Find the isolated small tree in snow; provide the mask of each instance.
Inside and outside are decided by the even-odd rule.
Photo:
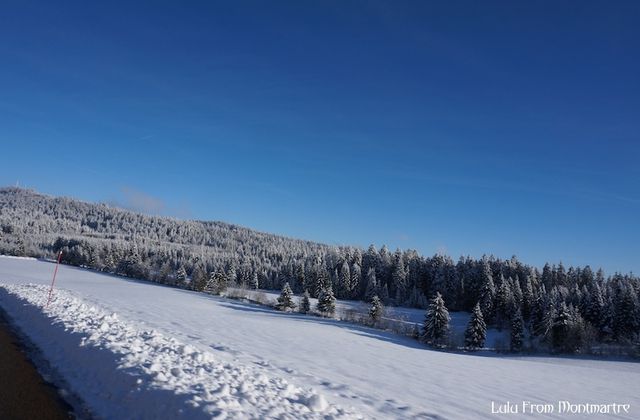
[[[486,324],[479,303],[474,308],[472,314],[465,332],[465,347],[470,350],[476,350],[482,348],[484,345],[486,337]]]
[[[333,294],[332,288],[330,284],[327,284],[320,292],[318,299],[317,308],[319,312],[326,316],[332,316],[335,312],[335,302],[336,300]]]
[[[512,319],[511,329],[510,348],[512,352],[517,352],[521,351],[523,346],[524,332],[524,324],[520,310],[517,310]]]
[[[284,285],[281,293],[277,300],[276,308],[281,311],[286,311],[293,310],[296,306],[292,298],[293,293],[288,282],[287,281]]]
[[[310,302],[310,295],[308,291],[309,290],[305,290],[300,302],[299,308],[300,312],[304,313],[308,313],[311,311]]]
[[[443,346],[448,335],[450,317],[444,301],[440,293],[438,292],[431,302],[425,316],[425,320],[421,336],[421,341],[436,346]]]
[[[375,324],[380,320],[382,316],[384,311],[384,307],[381,301],[376,294],[372,299],[372,303],[369,312],[369,316],[372,323]]]

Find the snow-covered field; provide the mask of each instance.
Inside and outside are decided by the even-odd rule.
[[[412,339],[343,322],[274,311],[258,306],[64,266],[59,269],[55,297],[49,308],[43,308],[54,264],[31,260],[0,258],[0,304],[64,380],[64,386],[82,398],[93,413],[104,418],[206,418],[225,415],[231,418],[443,418],[458,419],[502,417],[491,413],[492,403],[552,403],[555,413],[525,415],[526,418],[640,418],[640,364],[631,362],[557,358],[537,358],[455,354],[428,350]],[[557,405],[562,399],[577,403],[630,403],[630,413],[602,415],[558,414]]]
[[[426,311],[422,309],[403,307],[390,307],[384,307],[384,314],[382,318],[385,328],[397,332],[401,332],[407,335],[419,330],[423,326]],[[336,305],[336,319],[367,319],[371,304],[361,301],[345,300],[337,300]],[[464,312],[450,312],[450,335],[455,337],[458,346],[462,348],[464,341],[464,332],[470,319],[470,313]],[[275,291],[263,290],[238,289],[229,289],[234,295],[245,296],[251,301],[260,301],[265,298],[274,306],[280,293]],[[509,338],[508,331],[499,331],[489,327],[484,348],[493,349],[508,342]],[[318,299],[310,298],[311,307],[315,308]],[[299,304],[297,299],[294,303]]]

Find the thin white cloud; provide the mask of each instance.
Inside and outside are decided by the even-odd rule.
[[[156,215],[163,214],[166,210],[166,205],[163,200],[136,189],[126,186],[120,189],[122,200],[115,200],[114,204],[120,207],[139,212]]]

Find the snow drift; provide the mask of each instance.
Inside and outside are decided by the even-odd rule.
[[[324,396],[311,390],[294,386],[284,379],[266,376],[260,369],[220,362],[212,353],[200,351],[191,346],[153,330],[138,330],[119,318],[116,314],[86,303],[68,291],[58,290],[51,304],[44,309],[49,288],[42,285],[0,285],[0,301],[21,329],[25,331],[70,386],[87,404],[93,415],[108,418],[154,419],[171,417],[196,418],[289,418],[293,419],[322,418],[328,415],[337,418],[360,418],[353,413],[328,403]]]

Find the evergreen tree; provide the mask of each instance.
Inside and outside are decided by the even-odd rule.
[[[215,271],[211,273],[208,281],[203,290],[207,293],[218,295],[226,291],[227,286],[227,282],[225,274],[220,270]]]
[[[305,290],[300,302],[299,306],[300,312],[305,313],[305,314],[310,312],[311,311],[310,302],[310,296],[309,291]]]
[[[251,288],[255,290],[255,289],[259,289],[259,281],[257,272],[254,271],[251,278]]]
[[[515,300],[510,286],[510,282],[506,280],[501,275],[501,283],[496,295],[496,309],[495,313],[496,317],[496,321],[498,328],[502,328],[505,324],[511,320],[514,308],[515,308]]]
[[[199,263],[194,269],[192,275],[192,280],[191,284],[193,290],[199,291],[203,291],[205,289],[207,281],[206,273]]]
[[[304,263],[300,263],[296,265],[295,272],[295,279],[296,277],[295,286],[296,290],[300,291],[301,290],[305,290],[307,285],[306,284],[306,279],[305,272]]]
[[[369,312],[369,317],[372,323],[375,324],[380,320],[382,316],[384,311],[384,307],[380,299],[379,299],[377,295],[372,298],[371,306]]]
[[[396,300],[396,304],[400,304],[404,299],[406,295],[406,291],[407,287],[406,282],[407,274],[405,269],[404,260],[400,251],[398,250],[394,255],[394,261],[392,275],[392,282],[393,290],[397,291],[395,292]]]
[[[324,265],[318,266],[316,271],[315,294],[319,298],[322,293],[327,287],[331,285],[331,282],[329,278],[329,275]]]
[[[186,283],[187,277],[187,273],[185,267],[181,265],[178,270],[176,274],[176,281],[178,285],[183,285]]]
[[[523,319],[527,321],[531,319],[532,312],[532,308],[534,304],[534,295],[533,288],[532,279],[531,275],[527,275],[524,287],[522,291],[522,311]]]
[[[591,324],[597,328],[601,328],[604,312],[604,300],[600,286],[597,282],[590,294],[590,298],[586,310],[586,318]]]
[[[233,286],[237,285],[237,273],[235,261],[232,261],[229,265],[226,272],[225,279],[227,284],[231,284]],[[225,288],[226,290],[226,286],[225,284]]]
[[[483,279],[484,277],[480,298],[480,306],[481,310],[487,321],[491,321],[493,312],[495,296],[495,288],[488,264],[483,264]]]
[[[341,266],[340,271],[338,276],[339,280],[338,285],[339,286],[338,291],[338,295],[342,298],[349,298],[351,293],[351,275],[349,265],[346,259]]]
[[[512,321],[511,325],[510,348],[512,352],[520,352],[523,346],[524,332],[524,324],[520,310],[517,310],[514,315]]]
[[[277,300],[276,308],[281,311],[287,311],[295,309],[295,304],[292,298],[293,293],[288,282],[286,282],[283,287],[280,295]]]
[[[172,271],[170,264],[168,262],[164,262],[158,274],[158,281],[165,284],[169,283],[169,278]],[[105,271],[107,271],[106,268],[105,266]]]
[[[625,286],[618,294],[615,304],[613,323],[614,336],[619,339],[626,338],[631,339],[638,329],[638,301],[635,293],[630,286]]]
[[[553,323],[548,321],[547,315],[549,314],[549,304],[547,296],[543,286],[542,286],[536,298],[532,308],[531,323],[531,331],[534,336],[545,337]]]
[[[423,327],[421,337],[421,341],[434,346],[440,346],[444,345],[448,336],[450,317],[444,301],[440,293],[436,293],[436,295],[431,302],[425,316],[424,326]]]
[[[332,316],[335,312],[335,302],[336,300],[333,294],[331,284],[327,284],[321,291],[319,297],[318,296],[317,310],[321,313],[326,316]]]
[[[567,352],[568,351],[572,353],[573,349],[567,348],[568,340],[566,339],[570,336],[571,322],[571,315],[566,304],[562,302],[556,313],[551,330],[551,336],[550,336],[552,348],[557,351]]]
[[[361,269],[360,265],[354,262],[351,267],[350,274],[351,272],[350,283],[349,294],[349,298],[353,298],[357,297],[360,285],[361,275]]]
[[[374,268],[369,268],[366,278],[367,282],[367,285],[365,293],[365,300],[370,302],[372,300],[373,296],[377,296],[379,293],[379,286],[377,280],[376,272]]]
[[[483,348],[486,337],[486,326],[479,302],[474,308],[465,332],[465,348],[472,350]]]

